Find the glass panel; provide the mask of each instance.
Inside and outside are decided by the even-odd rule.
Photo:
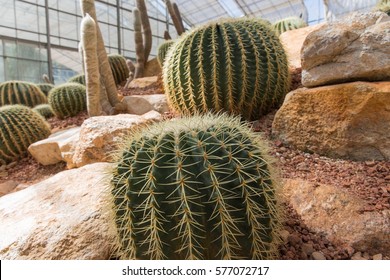
[[[16,24],[16,28],[31,31],[38,32],[38,20],[37,7],[34,5],[18,1],[15,1]]]
[[[15,28],[14,6],[14,1],[2,0],[0,0],[0,11],[1,25]]]

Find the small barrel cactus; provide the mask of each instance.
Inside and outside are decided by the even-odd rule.
[[[224,111],[234,114],[240,114],[245,120],[254,120],[267,113],[281,104],[289,88],[289,76],[287,58],[279,39],[268,23],[262,20],[232,19],[207,24],[186,33],[169,50],[163,69],[163,77],[164,87],[170,104],[173,109],[184,114],[203,113],[210,110],[215,112]]]
[[[50,118],[54,116],[54,113],[50,105],[48,104],[41,104],[37,106],[33,108],[34,109],[32,110],[37,112],[46,119]]]
[[[126,60],[122,55],[116,54],[108,54],[108,59],[115,83],[117,85],[123,82],[124,81],[126,81],[129,76],[129,69],[127,65]]]
[[[74,116],[81,112],[86,110],[86,89],[83,85],[76,83],[66,83],[52,89],[49,94],[49,103],[52,108],[55,115],[61,119]]]
[[[252,132],[246,123],[240,123],[239,117],[207,114],[203,116],[185,117],[152,125],[132,134],[118,155],[118,161],[113,170],[112,185],[112,197],[113,213],[118,235],[117,257],[125,259],[271,259],[276,257],[280,236],[281,219],[277,193],[277,182],[265,144],[258,134]]]
[[[165,58],[169,49],[174,43],[176,41],[170,40],[168,40],[159,45],[158,50],[157,59],[160,66],[162,67],[165,60]]]
[[[274,23],[273,25],[273,29],[274,27],[276,33],[279,35],[287,31],[292,30],[293,30],[308,26],[307,25],[307,24],[303,19],[296,17],[290,17],[283,19]]]
[[[24,105],[29,107],[33,107],[40,104],[47,103],[47,99],[46,97],[39,87],[32,83],[25,82],[21,81],[7,81],[0,84],[0,106],[6,105],[19,104]]]
[[[0,163],[5,164],[9,163],[25,155],[30,144],[48,137],[51,133],[49,124],[44,119],[41,115],[29,108],[23,105],[7,105],[0,108]]]
[[[380,11],[385,13],[390,16],[390,0],[381,0],[381,2],[380,0],[374,9],[374,11]]]
[[[85,86],[86,85],[85,76],[84,74],[79,74],[81,75],[77,75],[72,77],[68,80],[68,83],[77,83],[81,84]]]
[[[54,85],[53,84],[45,83],[39,83],[41,84],[37,84],[37,85],[45,95],[47,97],[49,93],[49,92],[53,87],[54,89]]]

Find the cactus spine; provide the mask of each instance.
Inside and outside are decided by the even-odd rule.
[[[17,104],[25,105],[29,107],[33,107],[40,104],[47,103],[47,99],[43,92],[41,91],[39,87],[32,83],[25,82],[21,81],[7,81],[0,84],[0,106],[8,105]]]
[[[50,105],[48,104],[40,104],[33,108],[33,111],[37,112],[46,119],[50,118],[54,116],[54,113]]]
[[[76,83],[67,83],[56,87],[50,91],[49,96],[49,103],[53,110],[56,116],[62,119],[68,117],[74,116],[81,112],[86,110],[86,89],[83,85]]]
[[[132,134],[118,156],[118,162],[114,168],[112,180],[113,213],[118,235],[118,255],[124,259],[270,259],[276,257],[279,242],[280,214],[277,192],[277,184],[264,141],[237,118],[224,115],[215,116],[208,114],[204,116],[186,117],[156,124]]]
[[[174,43],[174,41],[170,40],[166,41],[165,41],[158,47],[158,51],[157,58],[158,62],[162,68],[165,58],[169,49]]]
[[[292,30],[298,29],[307,26],[306,22],[302,19],[297,17],[290,17],[283,19],[273,24],[273,28],[275,29],[275,32],[279,35],[287,31]]]
[[[23,105],[7,105],[0,108],[0,164],[6,164],[15,160],[25,155],[30,144],[46,138],[50,135],[50,127],[43,117],[29,108]]]
[[[74,76],[67,80],[69,81],[66,82],[71,83],[78,83],[85,86],[86,85],[85,76],[84,74],[82,74]]]
[[[195,112],[206,112],[210,110],[217,112],[222,110],[234,114],[241,114],[246,120],[253,120],[279,106],[282,102],[289,88],[289,78],[287,60],[283,47],[269,24],[261,20],[237,19],[210,23],[190,31],[183,35],[172,47],[168,53],[163,69],[163,79],[165,90],[170,104],[176,111],[186,114],[191,114]]]
[[[381,0],[381,2],[380,0],[374,9],[374,11],[380,11],[385,13],[390,16],[390,0]]]
[[[126,80],[129,76],[129,69],[127,65],[126,60],[122,55],[116,54],[110,54],[109,53],[108,58],[110,65],[111,70],[113,74],[115,82],[117,85],[121,83]]]

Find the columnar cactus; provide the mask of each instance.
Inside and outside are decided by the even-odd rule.
[[[172,108],[184,114],[191,114],[195,112],[205,112],[211,110],[217,112],[222,110],[234,114],[241,114],[246,120],[253,120],[279,106],[282,102],[289,88],[289,78],[286,54],[278,38],[267,22],[261,20],[233,19],[206,24],[186,33],[172,47],[169,51],[163,69],[163,79],[165,90]]]
[[[30,144],[46,138],[50,135],[50,127],[43,117],[28,107],[23,105],[7,105],[0,108],[0,164],[7,164],[25,155]]]
[[[32,83],[25,82],[21,81],[7,81],[0,84],[0,106],[7,105],[18,104],[25,105],[29,107],[33,107],[39,104],[47,103],[47,99],[43,92],[41,91],[39,87]]]
[[[275,30],[275,32],[279,35],[287,31],[292,30],[293,30],[308,26],[307,25],[307,24],[303,19],[296,17],[290,17],[283,19],[273,24],[273,26]]]
[[[85,86],[86,82],[85,79],[85,75],[83,74],[79,74],[81,75],[77,75],[70,78],[67,82],[70,83],[78,83]]]
[[[122,55],[116,54],[108,54],[108,59],[115,82],[117,85],[121,83],[126,80],[129,76],[129,69],[127,65],[126,60]]]
[[[40,104],[33,108],[34,109],[32,110],[37,112],[46,119],[50,118],[54,116],[54,113],[50,105],[48,104]]]
[[[53,84],[45,83],[39,83],[41,84],[37,84],[37,85],[45,95],[47,97],[49,92],[53,87],[54,89],[54,85]]]
[[[68,117],[74,116],[81,112],[86,110],[86,89],[83,85],[76,83],[66,83],[52,89],[49,94],[49,103],[53,110],[56,116],[62,119]]]
[[[113,170],[112,185],[112,197],[113,213],[118,235],[117,256],[124,259],[271,259],[276,257],[280,236],[279,231],[281,222],[278,200],[277,183],[264,142],[259,135],[251,131],[246,124],[240,123],[240,118],[223,115],[215,116],[207,114],[158,123],[138,131],[131,135],[118,156],[118,161]]]
[[[158,47],[158,51],[157,58],[158,62],[162,68],[165,58],[169,49],[174,43],[174,41],[172,40],[167,40],[169,41],[165,41]]]

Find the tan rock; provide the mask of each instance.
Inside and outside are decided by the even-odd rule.
[[[127,113],[132,114],[141,115],[148,112],[152,110],[156,111],[162,114],[169,111],[169,107],[167,101],[166,95],[162,94],[153,94],[151,95],[143,95],[125,96],[122,101],[127,107]]]
[[[334,84],[343,82],[360,81],[390,81],[390,17],[385,14],[380,12],[362,14],[358,13],[354,14],[350,17],[337,21],[329,23],[317,30],[312,32],[307,36],[302,48],[302,84],[306,87],[312,87],[329,84]]]
[[[325,24],[319,24],[292,30],[287,31],[278,36],[286,52],[288,59],[290,68],[301,68],[301,50],[304,42],[308,34],[322,27]]]
[[[158,76],[149,76],[151,77],[146,77],[134,79],[129,83],[128,88],[144,88],[152,86],[158,82]]]
[[[156,121],[160,121],[162,118],[161,114],[155,111],[149,111],[149,112],[140,116],[131,114],[123,114],[112,116],[102,116],[92,117],[88,119],[82,124],[79,139],[64,158],[66,160],[68,168],[80,167],[95,162],[106,162],[112,160],[112,153],[116,151],[123,138],[134,129],[140,126]]]
[[[386,256],[390,255],[390,210],[384,210],[380,212],[362,212],[365,203],[357,197],[343,191],[339,188],[332,186],[313,183],[301,180],[288,179],[284,184],[283,193],[289,203],[301,217],[310,230],[325,235],[332,242],[352,247],[356,250],[366,252],[370,254],[376,254],[381,253]]]
[[[55,164],[63,160],[62,153],[64,152],[68,152],[70,148],[70,143],[79,139],[80,127],[71,128],[59,131],[49,136],[48,138],[34,143],[29,146],[28,150],[33,157],[40,163],[43,165]]]
[[[0,184],[0,197],[12,192],[18,186],[18,182],[12,181],[14,180],[10,180]]]
[[[156,57],[152,59],[151,59],[146,63],[144,71],[144,77],[156,76],[161,75],[161,71],[162,71],[161,67],[158,62]]]
[[[0,259],[105,259],[109,259],[112,249],[112,243],[114,230],[109,226],[108,212],[106,208],[108,196],[107,177],[106,173],[112,166],[107,163],[98,163],[78,169],[65,171],[26,189],[0,198]]]
[[[313,152],[335,158],[343,158],[355,160],[390,160],[390,82],[369,83],[364,81],[344,84],[307,89],[301,88],[289,93],[286,97],[284,103],[275,116],[273,124],[273,135],[286,144],[307,152]]]

